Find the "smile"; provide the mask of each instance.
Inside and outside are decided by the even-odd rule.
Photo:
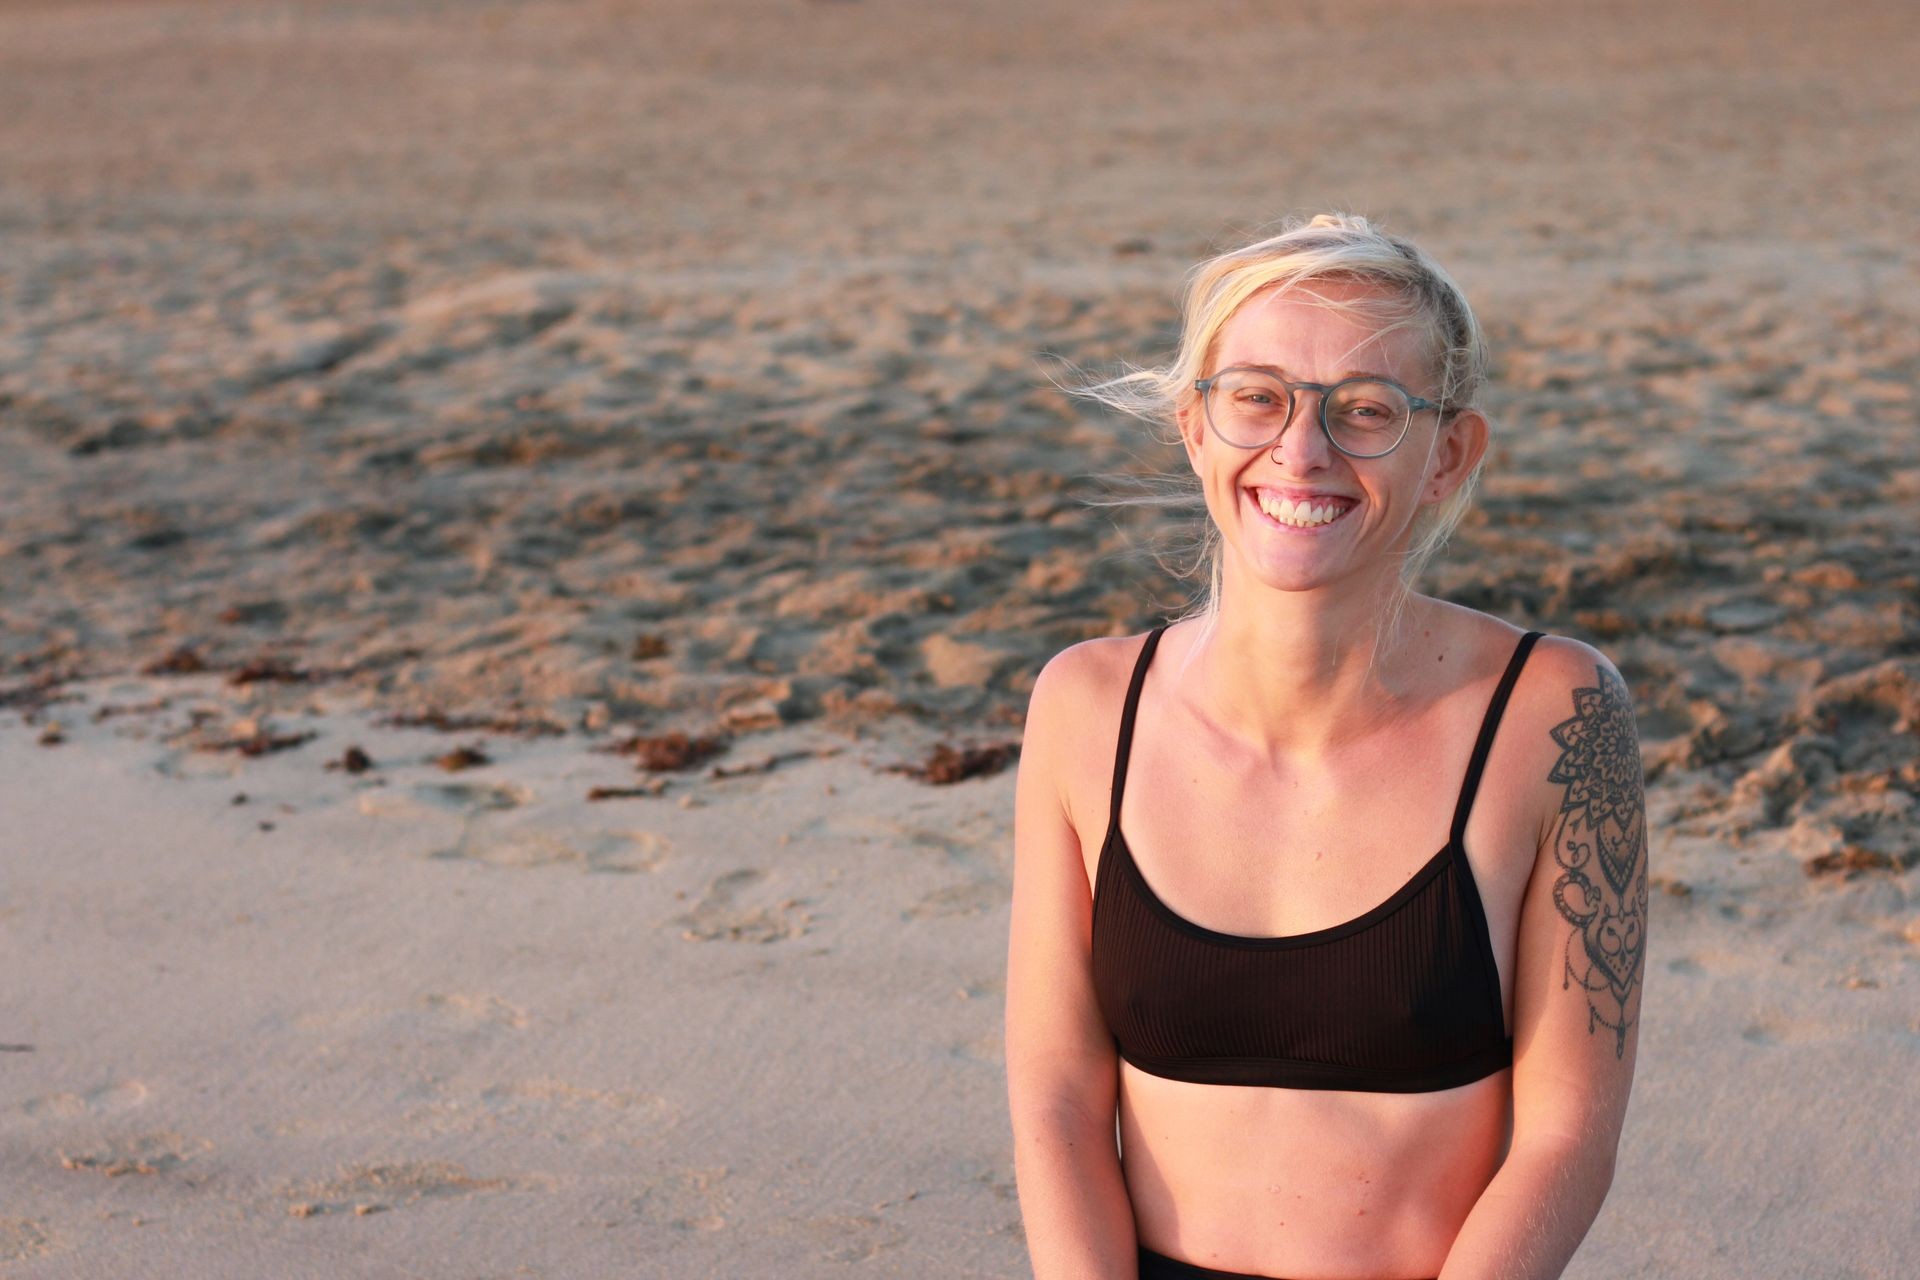
[[[1308,498],[1290,499],[1266,491],[1254,490],[1251,497],[1269,522],[1286,528],[1304,530],[1317,529],[1333,524],[1342,518],[1358,504],[1353,500],[1330,495],[1318,495]]]

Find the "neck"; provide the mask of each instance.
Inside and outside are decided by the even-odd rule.
[[[1221,731],[1276,760],[1308,760],[1364,738],[1399,715],[1426,673],[1413,654],[1431,650],[1423,598],[1410,596],[1395,576],[1377,579],[1359,592],[1350,581],[1332,589],[1290,592],[1234,581],[1229,571],[1210,632],[1204,627],[1189,656],[1193,693],[1204,715]]]

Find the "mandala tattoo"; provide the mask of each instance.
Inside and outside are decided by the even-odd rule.
[[[1616,1032],[1616,1057],[1623,1057],[1627,1031],[1637,1020],[1641,993],[1648,904],[1644,777],[1630,698],[1623,681],[1604,667],[1598,667],[1596,687],[1574,689],[1575,715],[1556,726],[1551,735],[1563,750],[1548,778],[1567,787],[1552,848],[1561,872],[1553,888],[1554,904],[1573,928],[1566,945],[1562,990],[1577,981],[1587,995],[1590,1035],[1602,1024]]]

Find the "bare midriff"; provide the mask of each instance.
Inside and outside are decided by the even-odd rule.
[[[1507,1140],[1511,1069],[1505,1069],[1464,1086],[1430,1093],[1397,1094],[1192,1084],[1155,1076],[1121,1063],[1119,1120],[1123,1168],[1142,1246],[1205,1267],[1292,1280],[1409,1280],[1437,1275],[1463,1222],[1498,1167]]]

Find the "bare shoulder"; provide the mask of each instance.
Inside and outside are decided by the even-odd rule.
[[[1027,724],[1031,729],[1034,712],[1073,719],[1096,710],[1112,700],[1116,686],[1122,696],[1145,639],[1144,635],[1117,637],[1102,637],[1079,642],[1057,653],[1043,667],[1035,681]],[[1117,722],[1118,707],[1116,702],[1114,716]]]
[[[1514,691],[1509,713],[1515,774],[1538,793],[1541,844],[1549,840],[1572,808],[1594,807],[1586,817],[1638,826],[1644,806],[1644,777],[1632,692],[1614,662],[1603,651],[1572,637],[1547,635],[1538,640]]]
[[[1552,753],[1545,743],[1555,743],[1563,750],[1568,744],[1563,739],[1576,732],[1585,735],[1602,726],[1610,733],[1623,732],[1637,743],[1631,691],[1614,662],[1602,651],[1576,638],[1547,634],[1537,640],[1513,692],[1509,716],[1528,726],[1542,744],[1541,751]]]
[[[1022,772],[1040,775],[1057,791],[1063,808],[1084,837],[1092,831],[1079,820],[1079,814],[1105,814],[1106,772],[1118,734],[1127,685],[1145,640],[1145,635],[1094,638],[1069,646],[1048,661],[1035,679],[1025,722],[1021,761]]]
[[[1510,691],[1487,764],[1490,775],[1501,780],[1500,791],[1529,814],[1538,829],[1534,852],[1541,851],[1571,803],[1598,787],[1632,793],[1620,803],[1637,809],[1641,799],[1641,768],[1632,694],[1614,662],[1602,651],[1578,639],[1548,633],[1534,643]],[[1458,644],[1477,655],[1467,666],[1488,673],[1504,669],[1525,632],[1503,619],[1448,602],[1434,602],[1437,617],[1449,619]]]
[[[1613,661],[1603,652],[1587,643],[1571,637],[1545,634],[1536,644],[1527,662],[1531,683],[1537,688],[1542,685],[1558,686],[1562,684],[1583,681],[1590,685],[1603,675],[1625,687],[1625,683]]]
[[[1534,703],[1553,700],[1548,691],[1563,693],[1579,681],[1592,685],[1598,671],[1607,673],[1616,681],[1621,676],[1611,660],[1598,649],[1575,638],[1545,632],[1534,645],[1512,693],[1509,712],[1522,711]],[[1445,601],[1431,600],[1425,602],[1436,611],[1434,616],[1450,625],[1457,642],[1477,653],[1496,670],[1507,660],[1525,632],[1521,627],[1487,613]]]

